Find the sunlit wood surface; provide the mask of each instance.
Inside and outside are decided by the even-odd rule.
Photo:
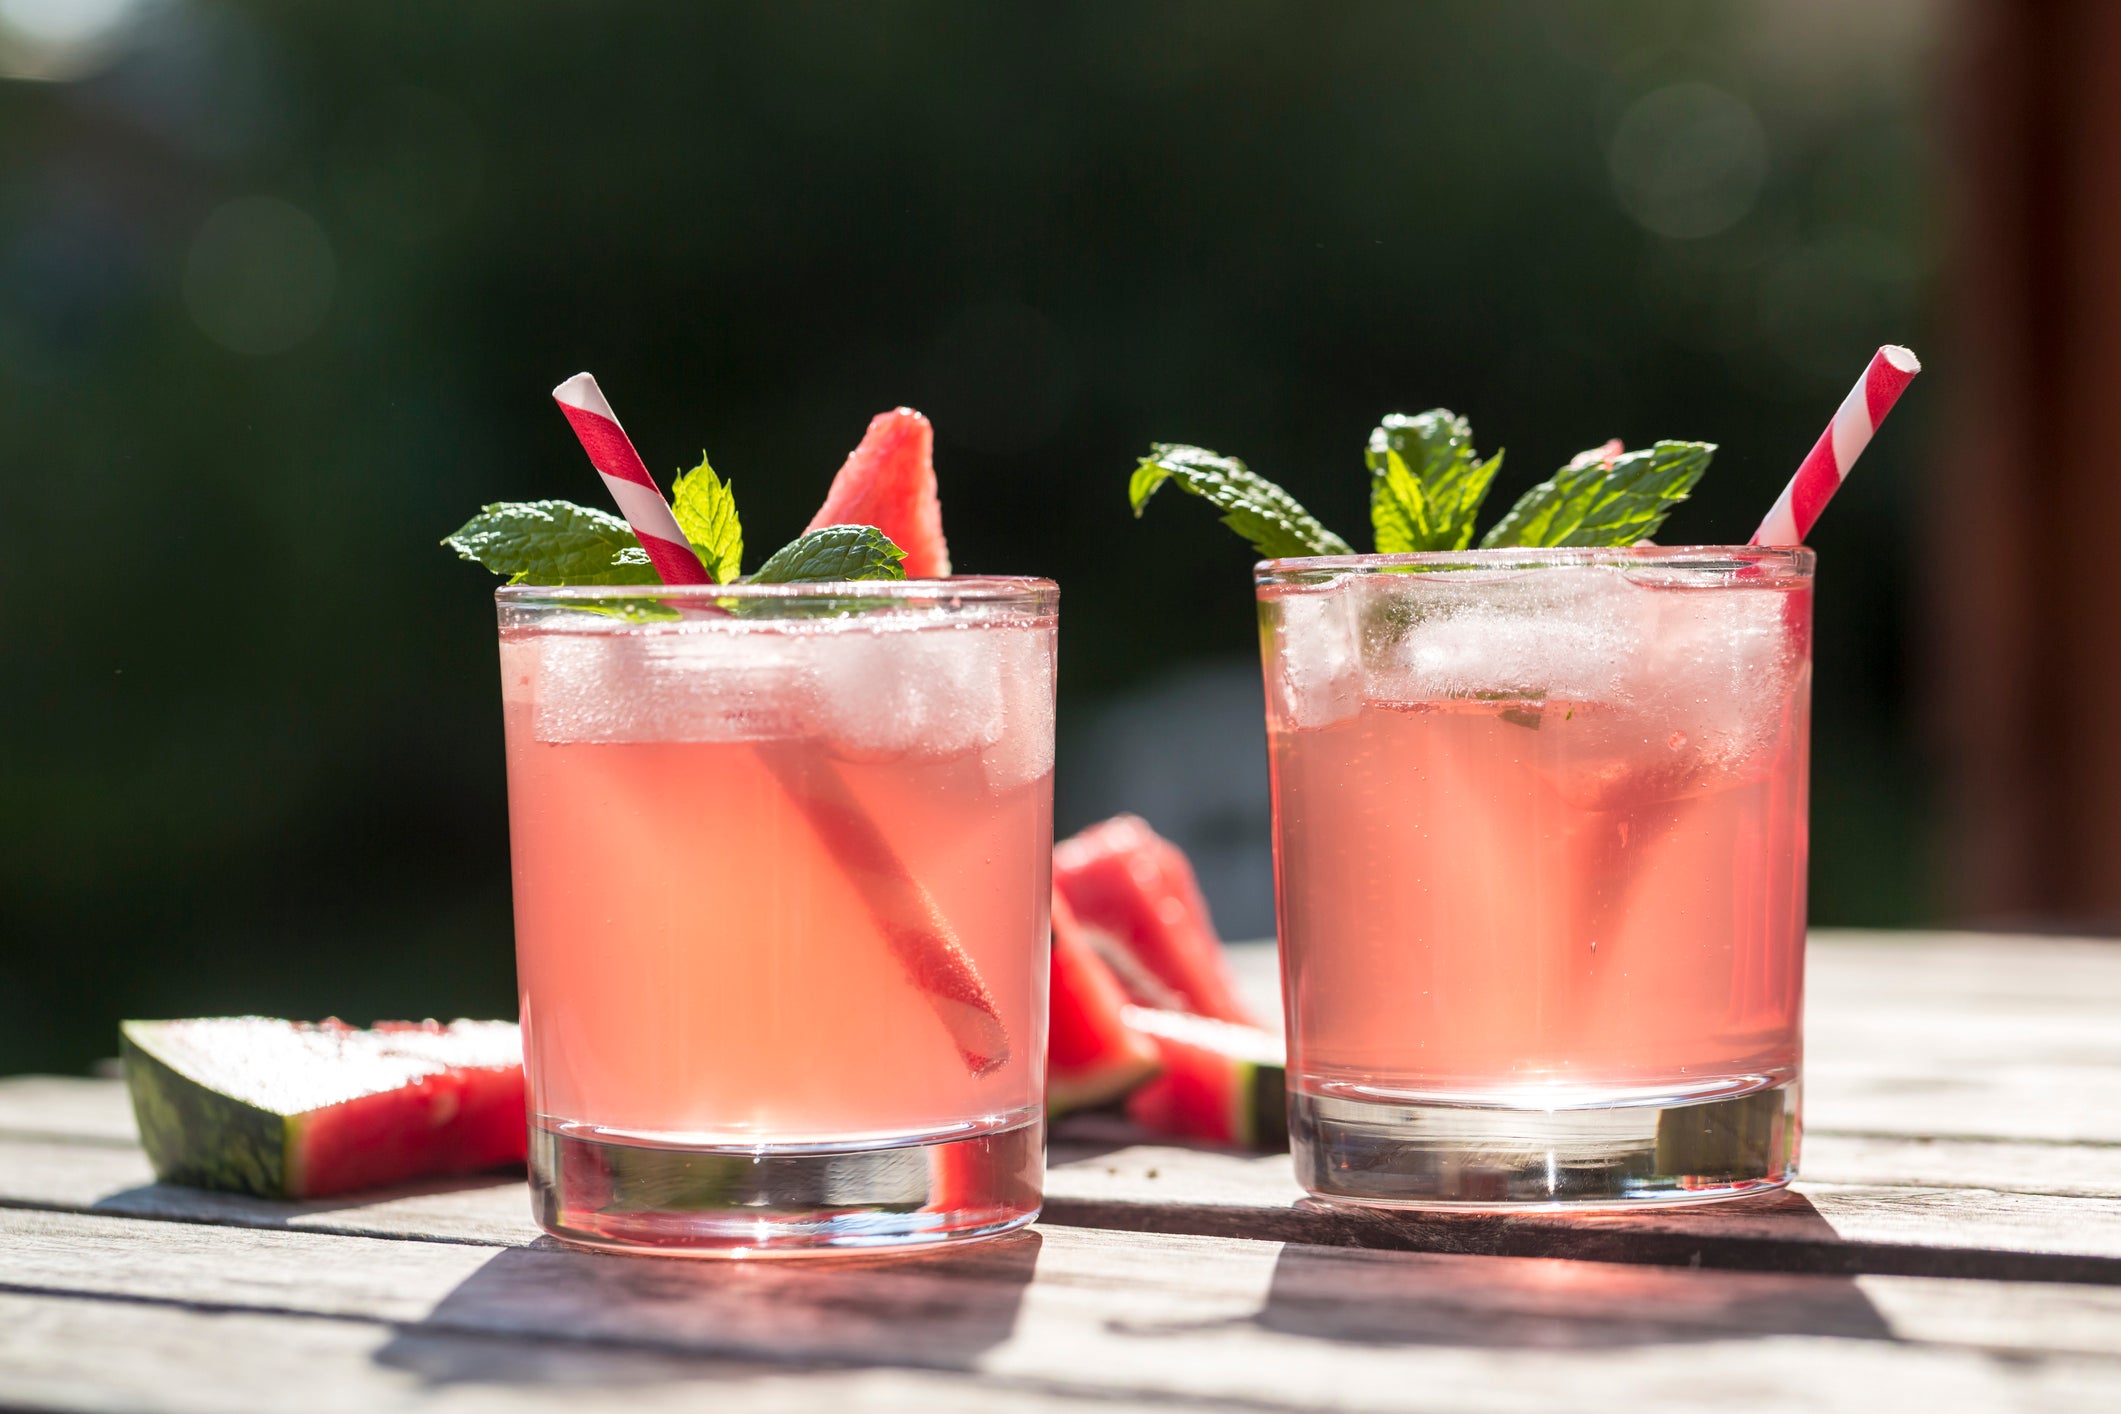
[[[293,1205],[156,1186],[136,1145],[122,1087],[110,1080],[0,1079],[0,1406],[100,1410],[1050,1408],[1186,1404],[1257,1409],[2121,1408],[2121,945],[2034,937],[1839,934],[1818,935],[1812,947],[1804,1179],[1783,1196],[1656,1215],[1510,1219],[1362,1214],[1311,1206],[1291,1182],[1286,1156],[1245,1156],[1149,1143],[1109,1118],[1071,1120],[1054,1138],[1046,1219],[1029,1233],[948,1253],[889,1260],[738,1264],[607,1257],[568,1250],[535,1233],[521,1181],[498,1179]],[[1272,990],[1271,953],[1239,949],[1248,983]]]

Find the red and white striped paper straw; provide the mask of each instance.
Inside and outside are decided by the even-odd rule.
[[[1875,430],[1922,366],[1910,349],[1889,345],[1880,348],[1749,542],[1756,546],[1794,546],[1802,543],[1826,505],[1873,436]]]
[[[591,374],[583,372],[558,385],[552,394],[612,497],[639,540],[664,584],[710,584],[715,582],[690,545],[653,478],[620,425]]]

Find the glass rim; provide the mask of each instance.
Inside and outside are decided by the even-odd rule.
[[[1756,568],[1786,578],[1807,578],[1816,568],[1816,551],[1804,546],[1772,547],[1745,545],[1639,545],[1615,547],[1520,547],[1400,553],[1290,557],[1258,561],[1252,568],[1256,582],[1263,585],[1313,579],[1323,574],[1366,574],[1409,570],[1525,571],[1606,565],[1656,565],[1679,570],[1691,568],[1728,575],[1733,569]]]
[[[495,600],[504,607],[553,607],[641,600],[710,602],[731,599],[765,602],[783,601],[892,600],[913,604],[944,600],[1005,606],[1050,607],[1060,588],[1053,580],[1038,577],[981,575],[932,579],[804,581],[784,583],[733,582],[726,584],[675,585],[649,584],[563,586],[514,584],[496,587]]]

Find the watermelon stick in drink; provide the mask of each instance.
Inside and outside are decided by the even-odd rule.
[[[894,849],[890,836],[852,791],[837,765],[793,743],[771,742],[758,745],[757,756],[791,799],[836,866],[859,893],[877,929],[912,984],[943,1023],[969,1072],[980,1077],[1007,1063],[1012,1048],[993,997],[935,900]]]
[[[820,526],[745,574],[732,489],[704,462],[674,482],[670,513],[710,583],[670,585],[626,522],[578,507],[494,507],[450,542],[520,582],[499,592],[518,950],[533,1129],[531,1171],[540,1222],[565,1240],[633,1251],[776,1253],[933,1242],[1010,1230],[1036,1215],[1041,1175],[1055,592],[1047,581],[993,578],[907,581],[900,565],[915,552],[941,564],[940,517],[924,438],[902,438],[867,474],[897,489],[903,547],[872,524]],[[871,495],[865,504],[888,520],[895,496]]]

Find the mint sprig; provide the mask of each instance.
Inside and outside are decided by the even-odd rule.
[[[562,500],[491,504],[440,543],[515,583],[548,586],[587,585],[658,585],[662,582],[627,522],[600,510]],[[777,550],[752,576],[740,577],[742,532],[732,493],[704,460],[675,481],[673,512],[693,549],[716,582],[781,583],[904,579],[904,551],[880,530],[869,525],[837,525],[809,532]]]
[[[559,499],[535,502],[491,504],[441,542],[467,560],[476,561],[513,584],[554,585],[634,585],[660,582],[642,547],[624,519]]]
[[[1242,461],[1191,445],[1158,443],[1138,464],[1130,480],[1129,494],[1134,513],[1139,519],[1152,496],[1167,480],[1223,510],[1222,522],[1247,540],[1263,558],[1353,554],[1347,542],[1330,532],[1281,487],[1250,470]]]
[[[672,486],[672,509],[678,524],[716,583],[728,583],[741,577],[743,535],[732,487],[716,475],[703,452],[698,466],[677,476]]]
[[[1504,457],[1500,451],[1483,463],[1474,452],[1468,420],[1439,407],[1417,415],[1391,414],[1371,433],[1365,455],[1372,477],[1371,514],[1376,548],[1379,553],[1461,550],[1471,543],[1477,514]]]
[[[1482,548],[1591,546],[1625,546],[1654,535],[1673,508],[1686,498],[1705,471],[1716,448],[1710,443],[1666,440],[1634,453],[1620,453],[1617,442],[1581,453],[1548,480],[1528,490],[1482,540]]]
[[[904,580],[904,551],[874,526],[838,524],[805,533],[770,556],[748,580],[753,583],[779,583],[858,580]]]
[[[1699,480],[1717,448],[1706,442],[1661,441],[1646,450],[1626,454],[1617,440],[1579,454],[1551,478],[1528,490],[1479,543],[1486,548],[1623,547],[1653,535]],[[1477,457],[1468,420],[1439,407],[1414,416],[1389,414],[1371,434],[1364,453],[1371,477],[1371,513],[1375,547],[1382,554],[1464,550],[1472,541],[1478,513],[1504,458],[1501,449],[1485,461]],[[1135,468],[1128,487],[1136,518],[1166,479],[1224,510],[1223,521],[1268,558],[1353,554],[1347,542],[1324,527],[1282,488],[1253,472],[1241,461],[1193,445],[1157,443]]]

